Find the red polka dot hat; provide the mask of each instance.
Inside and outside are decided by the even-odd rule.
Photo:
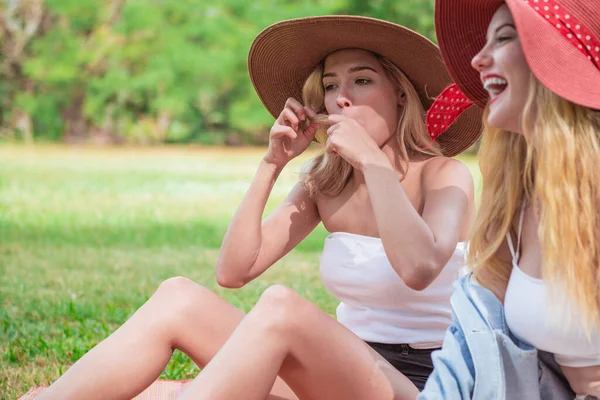
[[[488,26],[494,14],[501,5],[506,3],[512,14],[527,63],[538,80],[554,93],[576,104],[595,109],[600,109],[600,0],[436,0],[435,16],[437,37],[446,66],[462,92],[479,107],[484,107],[489,97],[481,83],[479,73],[471,67],[471,60],[485,44]]]

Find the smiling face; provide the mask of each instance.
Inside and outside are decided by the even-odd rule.
[[[358,49],[344,49],[331,54],[325,59],[322,81],[325,92],[324,104],[328,114],[343,114],[357,120],[373,138],[379,146],[384,145],[396,132],[404,99],[401,93],[390,80],[381,64],[377,59],[375,55],[367,51]]]
[[[486,44],[472,60],[472,65],[480,74],[483,85],[491,97],[488,104],[489,110],[487,121],[490,126],[514,132],[521,132],[522,113],[526,104],[531,76],[531,71],[527,63],[521,47],[512,16],[508,7],[504,4],[495,13],[488,28]]]

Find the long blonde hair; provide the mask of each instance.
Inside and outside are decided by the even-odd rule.
[[[498,259],[497,252],[510,228],[524,196],[534,206],[539,217],[538,235],[542,254],[542,274],[550,289],[549,299],[553,308],[563,308],[565,300],[574,307],[588,335],[594,329],[600,328],[600,167],[600,111],[587,108],[570,102],[554,94],[533,77],[522,122],[523,134],[512,133],[486,126],[478,157],[482,176],[482,191],[479,209],[473,229],[468,259],[480,284],[490,288],[506,288],[511,272],[511,265]],[[488,113],[486,109],[484,124]]]
[[[387,76],[397,89],[403,91],[406,96],[406,101],[399,119],[395,137],[401,150],[399,155],[401,162],[405,163],[404,173],[405,175],[408,167],[409,152],[413,154],[418,153],[435,156],[442,156],[442,151],[437,143],[430,144],[430,139],[424,122],[425,114],[421,101],[415,88],[403,72],[394,64],[383,56],[373,53],[382,66]],[[352,175],[353,167],[340,156],[322,153],[308,163],[301,177],[301,181],[308,190],[311,196],[315,198],[321,195],[336,196],[343,190]],[[312,108],[318,113],[326,113],[324,102],[325,91],[322,82],[324,59],[308,77],[303,88],[303,98],[304,104]]]

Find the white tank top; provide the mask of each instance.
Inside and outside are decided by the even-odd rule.
[[[365,341],[382,343],[409,344],[415,348],[435,348],[441,346],[446,330],[451,323],[451,313],[450,298],[453,290],[452,286],[465,262],[464,244],[459,243],[451,259],[433,283],[423,291],[416,291],[407,287],[388,261],[380,238],[365,236],[342,232],[334,232],[326,239],[320,265],[321,277],[328,290],[341,302],[337,308],[337,320]]]
[[[523,202],[519,221],[517,245],[515,249],[510,233],[507,234],[507,240],[512,256],[512,270],[505,296],[504,306],[507,324],[512,333],[520,340],[527,343],[541,350],[553,353],[557,362],[563,366],[572,367],[583,367],[600,365],[600,332],[593,332],[591,341],[587,339],[580,320],[573,318],[570,325],[565,325],[569,319],[565,317],[563,326],[552,325],[546,301],[547,288],[543,280],[532,277],[523,272],[518,265],[520,254],[520,245],[525,205]],[[561,321],[553,315],[555,321]]]

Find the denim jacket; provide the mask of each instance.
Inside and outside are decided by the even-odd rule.
[[[456,282],[451,301],[453,312],[453,323],[447,331],[442,348],[432,354],[434,369],[418,399],[423,400],[445,399],[502,400],[506,399],[549,400],[575,399],[574,395],[551,355],[537,350],[525,343],[518,341],[510,332],[505,321],[503,305],[492,292],[476,283],[472,275],[468,274]]]

